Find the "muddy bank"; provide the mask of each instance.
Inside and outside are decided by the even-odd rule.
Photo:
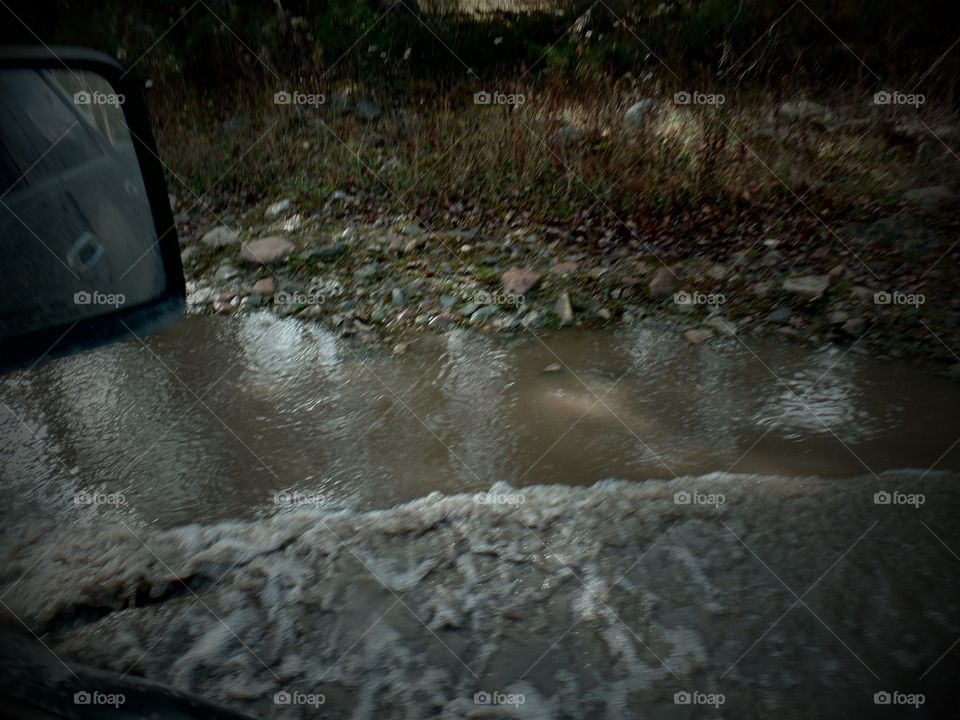
[[[643,484],[606,481],[590,488],[494,486],[486,495],[431,496],[384,511],[296,512],[265,520],[159,530],[121,528],[97,535],[29,530],[8,534],[2,586],[6,603],[59,654],[94,666],[172,684],[263,717],[705,717],[944,717],[957,711],[955,642],[960,633],[960,567],[955,474],[898,471],[852,480],[793,479],[718,474]],[[874,704],[877,692],[892,693],[890,706]]]

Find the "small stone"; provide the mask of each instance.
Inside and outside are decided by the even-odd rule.
[[[574,273],[578,268],[578,262],[563,262],[555,264],[550,268],[550,272],[555,275],[564,276]]]
[[[709,329],[693,329],[685,331],[684,335],[688,342],[695,345],[701,344],[714,336],[714,332]]]
[[[240,259],[251,264],[267,265],[281,261],[294,251],[294,246],[290,241],[281,236],[269,236],[245,244],[240,253]]]
[[[406,243],[403,248],[404,254],[408,254],[413,252],[423,244],[423,238],[413,238]]]
[[[808,300],[815,300],[820,298],[829,286],[830,280],[829,276],[825,275],[813,275],[809,276],[802,276],[787,278],[783,283],[783,289]]]
[[[208,247],[217,248],[225,247],[239,242],[239,237],[230,228],[221,225],[209,231],[201,237],[201,242]]]
[[[401,233],[407,235],[413,235],[420,234],[422,230],[419,224],[413,223],[408,223],[403,226],[400,230]]]
[[[343,243],[335,243],[311,250],[305,257],[323,260],[335,258],[345,254],[347,250],[347,245]]]
[[[242,311],[246,311],[251,310],[261,305],[262,301],[262,297],[250,295],[252,296],[246,296],[242,298],[239,304],[239,309]]]
[[[442,329],[448,327],[456,322],[455,316],[449,313],[440,313],[430,320],[429,325],[431,327]]]
[[[567,125],[558,129],[549,137],[552,144],[560,146],[570,146],[579,143],[583,136],[583,132],[578,128],[571,125]]]
[[[828,316],[828,322],[832,325],[841,325],[845,323],[849,318],[849,313],[842,310],[832,311]]]
[[[541,278],[539,273],[528,270],[517,268],[513,268],[503,273],[501,277],[503,288],[503,293],[507,295],[524,295],[538,284]]]
[[[624,114],[624,123],[629,126],[635,126],[643,124],[648,114],[658,106],[658,100],[651,98],[645,98],[633,104]]]
[[[851,318],[844,322],[841,329],[850,336],[858,337],[863,334],[867,323],[862,318],[858,318]]]
[[[606,308],[601,308],[597,311],[597,315],[602,319],[606,321],[611,319],[612,315],[611,311]]]
[[[253,286],[252,291],[252,295],[260,297],[272,296],[275,292],[275,284],[273,278],[268,277],[258,280]]]
[[[393,355],[401,355],[407,351],[409,344],[405,342],[400,342],[393,347]]]
[[[459,312],[461,316],[469,317],[481,307],[481,304],[476,302],[468,302],[462,306]]]
[[[778,307],[765,316],[765,320],[770,323],[777,324],[783,324],[789,321],[792,315],[790,308],[786,307]]]
[[[241,272],[231,264],[225,263],[218,268],[214,276],[214,280],[223,282],[231,280],[237,277]]]
[[[949,202],[956,197],[949,187],[941,185],[913,189],[903,194],[903,199],[927,211],[932,211]]]
[[[661,268],[655,275],[649,284],[650,293],[655,297],[666,297],[672,295],[677,283],[677,279],[673,272],[668,268]]]
[[[191,245],[184,248],[181,252],[181,262],[183,266],[188,266],[196,253],[199,249],[197,245]]]
[[[407,300],[406,294],[399,288],[394,288],[391,292],[391,303],[396,306],[402,306],[406,304]]]
[[[558,373],[563,371],[563,366],[559,362],[555,362],[549,364],[542,369],[542,373]]]
[[[559,297],[555,306],[555,311],[560,320],[562,325],[572,324],[574,316],[569,296],[567,292],[563,292]]]
[[[451,295],[445,294],[441,296],[439,301],[442,308],[448,311],[452,310],[455,306],[457,302],[457,298]]]
[[[288,212],[293,209],[294,205],[290,199],[283,199],[268,206],[264,214],[264,220],[268,222],[273,222]]]
[[[751,284],[749,287],[750,292],[754,295],[762,298],[768,296],[772,289],[772,282],[767,281]]]
[[[499,306],[495,305],[489,305],[480,308],[471,314],[470,319],[470,323],[480,323],[496,314],[499,310]]]
[[[355,111],[356,115],[362,119],[370,121],[378,119],[381,113],[379,107],[373,102],[369,100],[361,100],[356,104]]]

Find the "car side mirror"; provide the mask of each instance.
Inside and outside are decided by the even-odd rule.
[[[78,48],[0,48],[0,370],[33,365],[44,359],[68,354],[125,336],[150,332],[177,320],[184,308],[184,280],[171,208],[139,84],[107,55]]]

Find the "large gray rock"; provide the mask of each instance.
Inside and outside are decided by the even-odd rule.
[[[841,233],[850,239],[854,244],[867,247],[875,245],[885,249],[890,249],[905,253],[921,253],[935,250],[938,245],[937,237],[915,217],[902,213],[886,216],[873,223],[851,223],[841,228]]]
[[[956,199],[956,196],[950,188],[944,185],[938,185],[914,189],[907,192],[902,197],[909,202],[927,211],[932,211]]]
[[[553,133],[550,137],[551,143],[560,146],[570,146],[579,143],[583,137],[583,132],[578,128],[572,125],[568,125],[560,128]]]
[[[294,205],[292,201],[288,199],[283,199],[268,206],[264,214],[264,220],[268,222],[272,222],[278,219],[286,213],[293,209]]]
[[[517,268],[512,268],[502,274],[501,279],[503,286],[503,293],[507,295],[523,295],[535,287],[539,282],[541,278],[541,274],[533,271]]]
[[[226,226],[221,225],[214,228],[203,235],[201,242],[208,247],[219,248],[229,246],[239,242],[239,236]]]
[[[356,104],[355,111],[356,115],[362,119],[371,121],[379,118],[381,114],[379,107],[373,102],[369,100],[361,100]]]
[[[666,297],[671,295],[676,287],[677,283],[677,279],[673,272],[668,268],[664,267],[657,272],[649,284],[649,292],[655,297]]]
[[[651,98],[645,98],[633,104],[624,114],[624,124],[630,127],[635,127],[643,124],[649,115],[659,104],[658,100]]]
[[[783,289],[804,299],[809,300],[815,300],[821,298],[829,285],[830,279],[828,275],[811,275],[807,276],[798,276],[787,278],[783,283]]]
[[[281,261],[294,251],[294,246],[290,241],[281,236],[269,236],[245,244],[240,253],[240,259],[251,264],[267,265]]]

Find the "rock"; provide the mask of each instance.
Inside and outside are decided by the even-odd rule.
[[[177,201],[177,196],[172,193],[168,193],[168,202],[171,212],[175,214],[176,212],[178,202]]]
[[[267,265],[281,261],[294,251],[295,247],[290,241],[281,236],[269,236],[245,244],[240,253],[240,259],[251,264]]]
[[[597,312],[598,317],[606,321],[611,319],[612,315],[611,311],[605,307],[601,307]]]
[[[881,249],[891,249],[904,253],[924,253],[938,249],[937,237],[915,217],[903,213],[899,213],[882,218],[873,223],[850,223],[841,228],[841,233],[848,237],[856,244],[866,246],[877,246]]]
[[[826,107],[808,100],[786,101],[777,109],[776,114],[778,118],[791,122],[822,122],[826,121],[829,111]]]
[[[540,273],[535,272],[518,268],[513,268],[503,273],[501,277],[503,288],[503,293],[507,295],[524,295],[538,284],[541,278]]]
[[[481,304],[476,302],[468,302],[462,306],[459,312],[461,316],[465,317],[469,317],[473,315],[480,307],[481,309]]]
[[[356,278],[359,280],[367,280],[377,276],[380,272],[380,266],[375,262],[362,266],[356,273]]]
[[[557,373],[563,371],[563,367],[559,362],[555,362],[549,364],[543,368],[541,372],[546,373]]]
[[[400,342],[393,347],[393,355],[401,355],[407,351],[409,344],[405,342]]]
[[[568,125],[560,128],[550,135],[550,142],[555,145],[562,146],[571,146],[580,142],[583,137],[583,132],[578,128],[572,125]]]
[[[867,323],[861,318],[855,318],[857,317],[848,319],[844,322],[841,329],[850,336],[858,337],[863,334]]]
[[[441,306],[444,310],[448,311],[452,310],[455,306],[457,302],[457,298],[454,296],[446,294],[440,296],[439,302]]]
[[[812,275],[808,276],[797,276],[789,278],[784,281],[782,286],[784,290],[799,296],[804,299],[811,300],[819,299],[824,293],[829,286],[830,278],[826,275]]]
[[[191,262],[196,253],[199,249],[197,245],[191,245],[184,248],[181,252],[181,262],[183,266],[188,266]]]
[[[649,284],[649,292],[655,297],[666,297],[672,295],[677,284],[677,279],[673,272],[668,268],[665,267],[658,270]]]
[[[831,312],[828,316],[828,322],[832,325],[843,325],[849,318],[849,313],[842,310],[838,310]]]
[[[402,289],[398,288],[394,288],[391,292],[391,303],[395,306],[404,306],[407,302],[407,298],[405,294]]]
[[[767,281],[751,284],[748,289],[754,295],[761,298],[766,297],[770,294],[773,286],[771,282]]]
[[[237,308],[239,304],[239,300],[235,297],[231,298],[218,297],[213,302],[213,308],[216,313],[223,315],[232,314]]]
[[[413,238],[406,243],[403,248],[403,254],[409,254],[413,252],[423,244],[423,238]]]
[[[778,307],[766,315],[765,318],[766,322],[777,324],[783,324],[788,322],[792,315],[790,308],[786,307]]]
[[[214,228],[209,231],[201,237],[201,242],[208,247],[219,248],[229,246],[239,242],[239,237],[228,227],[222,225]]]
[[[362,119],[372,121],[378,119],[381,114],[379,107],[373,102],[369,100],[362,100],[356,103],[355,114]]]
[[[288,199],[282,199],[268,206],[264,214],[264,220],[268,222],[273,222],[288,212],[293,209],[294,205],[292,201]]]
[[[217,270],[214,275],[214,280],[222,282],[231,280],[237,277],[241,272],[231,264],[227,263],[223,263]]]
[[[260,306],[262,302],[262,298],[258,296],[244,296],[239,303],[239,309],[242,311],[248,311],[256,308]]]
[[[554,264],[550,269],[550,273],[557,275],[564,276],[574,273],[578,267],[578,262],[563,262]]]
[[[540,311],[532,310],[521,320],[521,326],[527,329],[535,329],[543,326],[545,322],[543,315]]]
[[[275,294],[275,284],[272,276],[258,280],[253,286],[252,291],[252,295],[260,297],[271,296]]]
[[[442,329],[448,327],[456,322],[456,317],[449,313],[440,313],[430,320],[429,325],[431,327]]]
[[[736,335],[738,330],[737,325],[721,315],[715,315],[707,318],[703,323],[724,335]]]
[[[341,190],[336,190],[331,195],[328,202],[332,204],[351,204],[355,202],[355,197]]]
[[[625,125],[635,127],[644,123],[647,117],[659,104],[658,100],[651,98],[645,98],[635,103],[625,112],[623,120]]]
[[[471,314],[469,319],[471,323],[481,323],[496,314],[499,310],[499,306],[495,305],[488,305],[478,309]]]
[[[419,224],[415,223],[408,223],[400,228],[400,232],[405,235],[415,235],[420,234],[422,230]]]
[[[569,296],[567,292],[563,292],[559,297],[555,306],[555,311],[560,320],[562,325],[572,324],[574,316]]]
[[[692,329],[687,331],[683,334],[690,344],[698,345],[713,337],[715,333],[709,329]]]
[[[874,294],[873,290],[864,286],[853,286],[850,292],[852,298],[861,302],[868,303],[873,303]]]
[[[926,211],[933,211],[955,199],[956,197],[949,187],[942,185],[938,185],[914,189],[904,193],[903,199],[917,206]]]
[[[343,243],[335,243],[313,249],[307,253],[306,257],[314,259],[325,260],[341,256],[347,252],[347,245]]]

